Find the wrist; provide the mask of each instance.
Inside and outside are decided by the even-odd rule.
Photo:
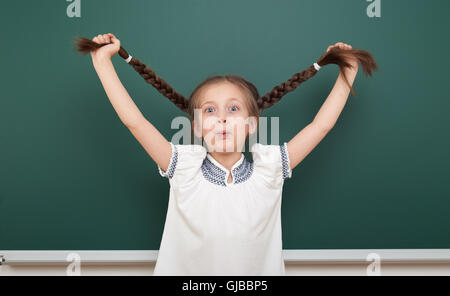
[[[349,62],[352,67],[352,69],[351,70],[355,72],[357,72],[359,67],[359,64],[357,60],[354,60]]]
[[[357,63],[355,64],[351,63],[351,68],[346,68],[342,71],[346,73],[344,74],[351,75],[356,75],[358,72],[359,68],[359,64]]]
[[[102,65],[111,62],[111,57],[109,57],[105,55],[94,55],[92,59],[94,66]]]

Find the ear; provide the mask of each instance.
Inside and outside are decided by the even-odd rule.
[[[250,118],[249,116],[248,124],[249,130],[249,134],[253,134],[254,133],[257,131],[257,118],[255,116],[251,116]]]
[[[201,139],[202,137],[202,130],[198,123],[197,125],[196,119],[195,121],[194,119],[192,122],[192,128],[194,132],[194,134],[196,137]]]

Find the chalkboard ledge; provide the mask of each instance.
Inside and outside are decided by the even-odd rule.
[[[283,254],[286,264],[292,263],[299,264],[331,264],[335,263],[344,264],[357,264],[377,261],[381,263],[446,263],[450,262],[450,249],[326,249],[314,250],[292,249],[284,249]],[[0,265],[52,265],[69,264],[76,261],[81,262],[81,264],[100,265],[113,265],[122,264],[129,265],[154,263],[156,261],[158,250],[80,250],[76,251],[58,250],[40,250],[0,251]]]

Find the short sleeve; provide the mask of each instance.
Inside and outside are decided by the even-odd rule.
[[[256,143],[252,145],[251,151],[253,159],[255,172],[265,179],[269,184],[274,185],[279,185],[287,178],[292,178],[292,171],[290,167],[290,161],[286,141],[281,145],[265,145],[260,143]]]
[[[201,145],[193,144],[195,145],[182,145],[174,144],[170,141],[172,152],[171,157],[167,171],[164,171],[158,164],[158,168],[159,174],[163,177],[167,178],[171,181],[171,185],[173,182],[180,183],[186,182],[190,180],[196,176],[199,171],[200,173],[201,166],[206,156],[206,149]]]

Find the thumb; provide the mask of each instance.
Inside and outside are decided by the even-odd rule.
[[[108,33],[108,36],[110,36],[112,43],[117,43],[119,41],[116,37],[116,36],[111,33]]]

